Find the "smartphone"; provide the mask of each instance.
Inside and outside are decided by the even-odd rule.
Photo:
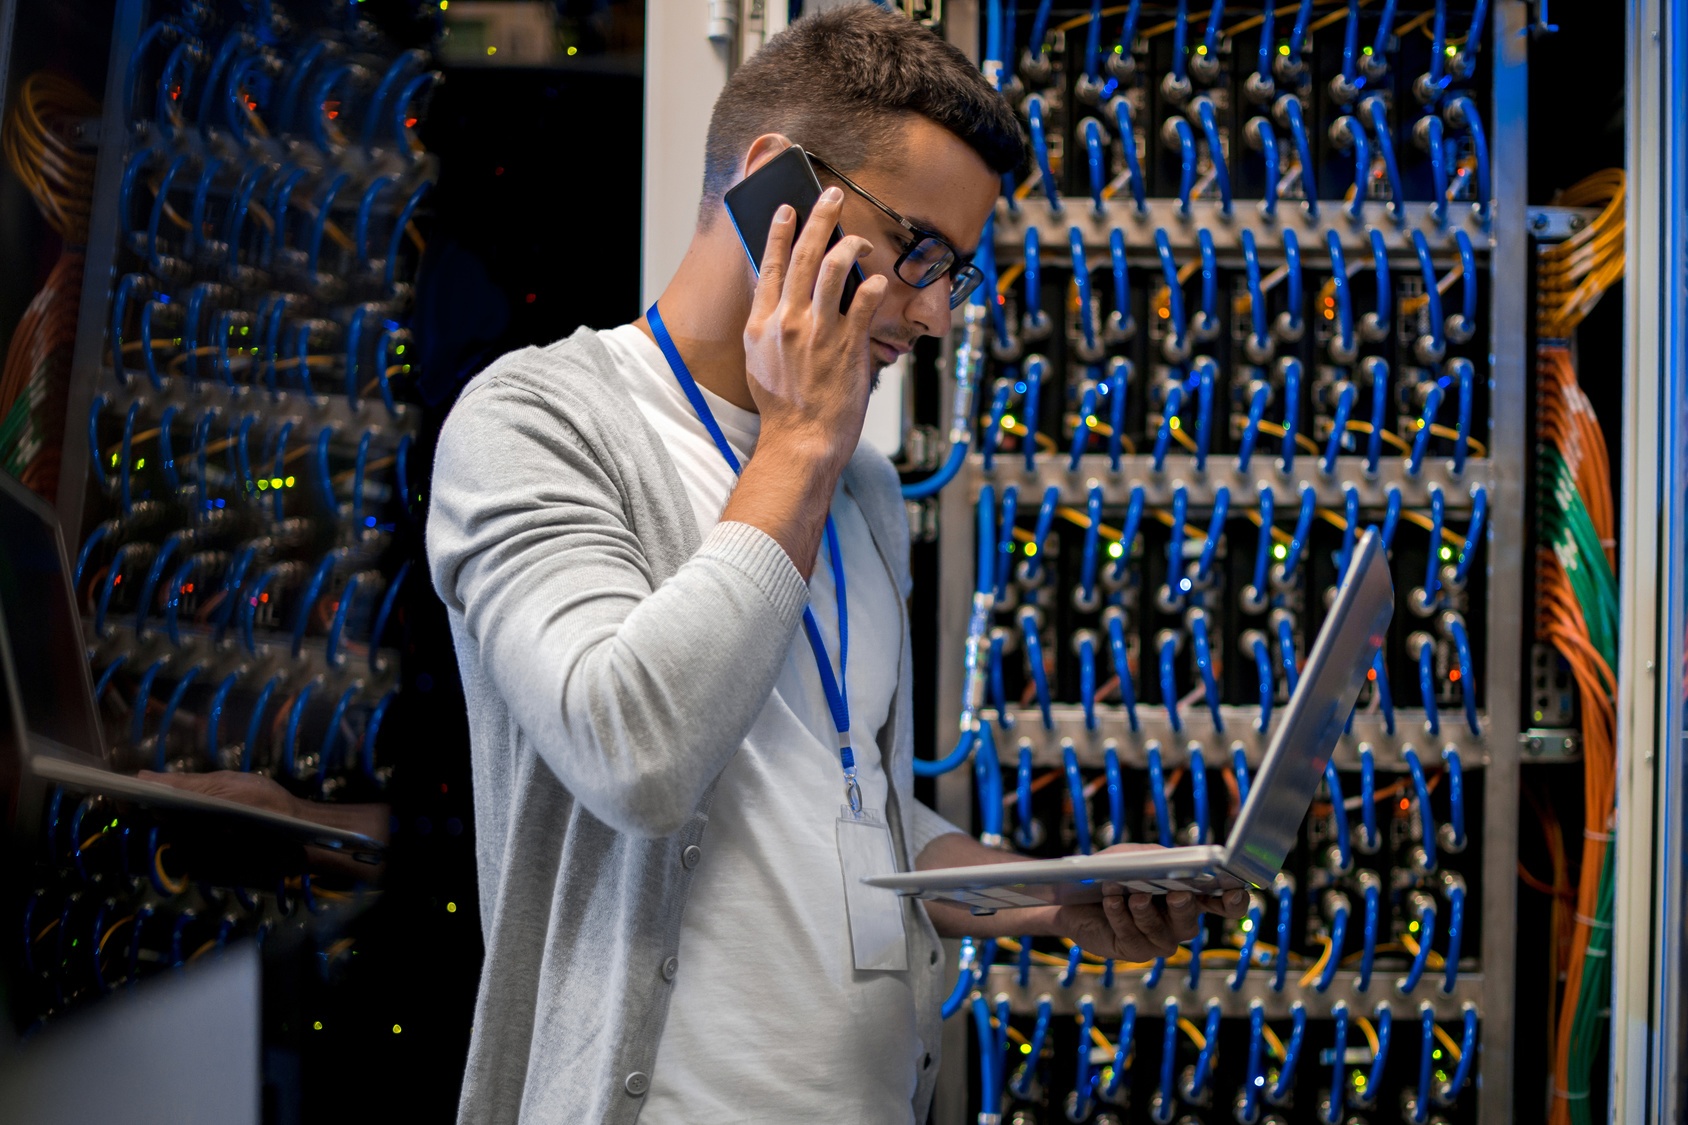
[[[754,269],[760,275],[761,263],[775,212],[781,204],[790,204],[796,212],[796,229],[800,233],[819,199],[822,189],[806,153],[800,146],[792,145],[724,193],[724,204]],[[852,263],[843,286],[840,311],[846,313],[857,289],[865,279],[858,264]],[[836,226],[828,242],[828,250],[843,238],[843,231]]]

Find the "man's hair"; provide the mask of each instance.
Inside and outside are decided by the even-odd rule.
[[[963,53],[926,28],[901,15],[870,3],[852,3],[800,18],[771,39],[733,74],[714,105],[706,143],[702,220],[707,226],[723,193],[732,185],[745,152],[758,135],[779,132],[847,173],[894,153],[906,115],[924,116],[965,142],[997,173],[1016,171],[1025,156],[1019,126],[1012,110]]]

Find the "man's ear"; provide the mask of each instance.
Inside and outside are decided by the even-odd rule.
[[[746,150],[739,169],[739,180],[744,179],[794,144],[789,138],[779,133],[767,133],[757,137]]]

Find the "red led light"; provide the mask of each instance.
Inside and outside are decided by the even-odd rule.
[[[1373,669],[1368,669],[1367,676],[1368,681],[1375,681],[1377,677],[1375,668]]]
[[[1449,678],[1450,682],[1458,682],[1461,677],[1458,669],[1454,669],[1449,672]]]
[[[526,295],[526,303],[531,304],[536,302],[537,298],[537,294],[531,292]]]
[[[501,176],[504,174],[505,168],[502,166],[497,166],[494,170],[495,176]]]

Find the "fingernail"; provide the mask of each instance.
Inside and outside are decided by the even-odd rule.
[[[1234,889],[1226,893],[1225,897],[1225,901],[1228,906],[1237,906],[1242,904],[1246,898],[1245,892],[1239,889]]]
[[[838,202],[842,200],[842,190],[835,186],[830,186],[823,191],[822,196],[823,200],[829,202]]]
[[[1128,901],[1132,909],[1137,910],[1145,909],[1150,905],[1151,899],[1149,895],[1145,894],[1133,894]]]
[[[1186,892],[1176,892],[1168,895],[1167,902],[1170,907],[1181,908],[1188,906],[1192,900],[1192,896]]]

